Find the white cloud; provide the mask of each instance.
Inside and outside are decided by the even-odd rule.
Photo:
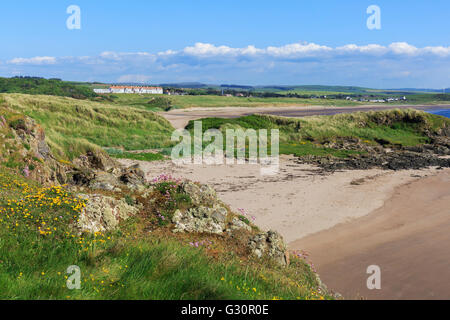
[[[418,56],[428,54],[444,57],[450,56],[450,47],[437,46],[433,47],[418,48],[405,42],[396,42],[386,46],[375,44],[362,45],[350,44],[333,48],[331,47],[314,43],[294,43],[281,46],[269,46],[265,48],[258,48],[252,45],[241,48],[235,48],[227,46],[217,46],[213,44],[200,42],[192,46],[188,46],[180,51],[170,50],[158,53],[157,56],[162,57],[175,57],[190,56],[199,58],[224,57],[253,57],[268,57],[288,59],[318,57],[316,58],[349,55],[353,56],[357,54],[379,56],[386,55],[390,53],[398,56]],[[116,55],[108,52],[108,57]]]
[[[264,51],[269,55],[277,57],[294,58],[304,56],[312,56],[319,55],[323,53],[327,53],[333,51],[332,47],[318,45],[313,43],[296,43],[278,47],[274,47],[270,46]]]
[[[438,56],[445,57],[450,56],[450,46],[448,47],[439,46],[435,47],[427,47],[423,48],[423,52],[430,53]]]
[[[383,46],[376,44],[371,44],[363,46],[359,46],[355,44],[350,44],[343,46],[335,48],[337,52],[342,54],[353,53],[358,53],[376,55],[381,55],[386,53],[390,50],[389,49]]]
[[[229,46],[216,46],[211,44],[203,43],[197,43],[193,46],[184,48],[183,53],[194,56],[217,56],[232,55],[236,55],[240,54],[241,49],[228,47]]]
[[[416,55],[420,53],[420,50],[416,47],[409,44],[405,42],[397,42],[390,45],[389,44],[389,48],[394,54],[403,55],[407,55],[411,56],[412,55]]]
[[[172,49],[155,53],[147,52],[123,52],[105,51],[96,56],[15,58],[0,66],[0,73],[9,74],[14,71],[20,74],[46,76],[81,80],[92,79],[101,81],[146,83],[150,82],[195,81],[208,81],[220,83],[291,83],[295,84],[308,83],[362,85],[378,87],[392,87],[421,86],[450,86],[450,47],[438,46],[417,47],[404,42],[398,42],[387,45],[373,44],[350,44],[334,47],[312,43],[299,42],[280,46],[270,46],[259,48],[253,45],[234,47],[200,42],[178,50]]]
[[[55,57],[43,56],[43,57],[23,58],[15,58],[7,62],[11,64],[22,65],[39,65],[54,64],[56,63],[56,59]]]

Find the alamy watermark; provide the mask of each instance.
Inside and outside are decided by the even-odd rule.
[[[367,28],[370,30],[380,30],[381,28],[381,9],[379,6],[375,5],[371,5],[366,9],[367,14],[371,14],[370,15],[367,20]]]
[[[79,6],[75,5],[71,5],[67,8],[66,13],[70,15],[67,19],[66,21],[66,25],[69,30],[80,30],[81,28],[81,10]]]
[[[176,164],[207,164],[211,165],[230,164],[260,164],[260,175],[274,175],[278,173],[279,167],[279,129],[274,129],[270,130],[270,156],[268,153],[269,146],[267,129],[261,129],[257,131],[253,129],[225,129],[225,138],[221,131],[217,129],[211,129],[207,130],[203,133],[201,121],[194,121],[194,134],[192,138],[190,131],[184,130],[177,130],[172,133],[172,142],[179,142],[176,146],[172,148],[171,159]],[[205,148],[203,143],[209,143]]]
[[[80,267],[75,265],[72,265],[67,268],[67,274],[71,276],[67,277],[66,285],[69,290],[80,290],[81,288],[81,271]]]
[[[371,265],[367,267],[366,273],[370,275],[367,280],[367,288],[370,290],[381,290],[381,269],[379,266],[375,265]]]

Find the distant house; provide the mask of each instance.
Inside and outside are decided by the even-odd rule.
[[[98,94],[106,94],[111,93],[110,89],[94,89],[93,91]]]
[[[117,94],[163,94],[163,88],[161,87],[136,86],[112,86],[108,89],[94,89],[94,92],[100,94],[106,94],[110,93]]]

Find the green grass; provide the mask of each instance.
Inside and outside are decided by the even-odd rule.
[[[163,227],[150,234],[142,231],[144,218],[140,216],[122,223],[120,230],[108,233],[98,233],[94,235],[78,234],[70,227],[71,221],[77,219],[84,202],[60,187],[43,188],[33,182],[23,179],[15,172],[0,166],[0,299],[178,299],[318,299],[322,296],[316,291],[317,282],[310,268],[303,260],[293,257],[289,267],[281,268],[268,261],[260,262],[245,259],[219,238],[204,236],[201,240],[209,240],[212,248],[194,247],[188,243],[195,240],[196,235],[174,237]],[[70,290],[66,287],[67,267],[77,265],[81,270],[81,290]]]
[[[162,117],[150,111],[127,106],[121,106],[62,97],[15,94],[1,94],[3,109],[1,114],[6,114],[5,108],[19,112],[34,119],[45,129],[47,141],[52,149],[53,153],[59,157],[71,159],[94,148],[105,147],[115,147],[127,150],[138,150],[171,146],[170,137],[173,129],[169,122]]]
[[[358,139],[364,143],[371,145],[375,145],[381,142],[392,145],[413,146],[430,142],[425,131],[436,132],[445,126],[450,126],[450,120],[446,118],[411,109],[403,110],[394,109],[385,111],[367,112],[361,112],[349,114],[339,114],[332,116],[317,116],[301,118],[288,118],[260,115],[254,115],[231,119],[211,118],[201,119],[203,132],[209,129],[220,129],[223,133],[227,129],[280,129],[280,154],[308,155],[345,157],[361,152],[356,150],[343,150],[327,148],[322,145],[332,142],[348,139]],[[185,127],[193,133],[194,120]]]
[[[211,95],[187,95],[185,96],[165,96],[164,98],[168,99],[172,108],[212,107],[249,107],[272,106],[301,106],[312,105],[347,106],[351,106],[358,105],[359,103],[342,100],[318,99],[310,99],[288,98],[281,97],[275,98],[263,98],[231,97]],[[122,94],[115,94],[112,103],[119,105],[126,105],[153,111],[160,111],[165,109],[165,103],[160,106],[150,103],[151,100],[162,96],[148,94],[144,95]]]
[[[144,95],[124,94],[116,94],[106,99],[105,103],[111,103],[117,105],[125,105],[147,110],[156,111],[162,111],[170,109],[178,109],[200,107],[206,108],[223,107],[251,107],[292,106],[306,106],[310,105],[331,106],[357,106],[369,103],[367,102],[354,102],[343,99],[312,99],[281,97],[269,97],[265,98],[261,97],[230,97],[215,95],[209,95],[161,96],[148,94]],[[450,94],[445,95],[431,94],[413,94],[408,96],[408,101],[404,102],[400,101],[395,102],[394,104],[437,104],[450,103]],[[304,95],[320,95],[343,94],[338,92],[321,92],[283,91],[279,94],[297,93]],[[380,103],[380,105],[387,106],[387,103]],[[391,95],[380,95],[387,98]]]
[[[147,152],[139,153],[123,152],[111,151],[111,149],[106,150],[111,157],[119,159],[127,159],[143,161],[158,161],[163,160],[166,158],[163,154],[159,153],[153,153]]]

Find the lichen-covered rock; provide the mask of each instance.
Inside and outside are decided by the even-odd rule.
[[[138,165],[127,168],[122,167],[119,163],[105,161],[106,157],[97,158],[91,154],[91,156],[86,155],[78,157],[74,162],[77,166],[72,170],[71,175],[72,176],[71,183],[80,186],[86,186],[93,190],[100,190],[120,192],[126,187],[139,192],[144,192],[146,188],[145,175]],[[107,171],[97,168],[104,168],[108,169]],[[88,167],[93,160],[92,167]],[[110,167],[114,164],[118,166]]]
[[[66,174],[67,166],[54,158],[46,141],[43,128],[32,119],[25,116],[17,116],[16,120],[11,120],[8,124],[3,116],[0,121],[2,124],[3,130],[7,130],[5,137],[3,150],[4,156],[17,161],[23,162],[22,172],[26,177],[37,181],[42,184],[46,185],[63,184],[67,182],[67,178]]]
[[[79,197],[86,199],[86,206],[81,213],[77,226],[78,229],[82,232],[89,232],[93,233],[98,232],[102,232],[116,229],[121,221],[125,220],[138,213],[138,209],[129,205],[123,200],[118,200],[114,198],[101,195],[82,195]]]
[[[251,231],[252,229],[248,224],[236,217],[234,217],[229,225],[228,231],[233,232],[237,230],[242,230]]]
[[[254,256],[261,258],[264,256],[267,256],[275,260],[280,265],[284,266],[288,264],[288,254],[286,246],[283,239],[281,235],[274,231],[269,231],[264,233],[260,233],[256,235],[249,240],[248,246]]]
[[[204,233],[217,234],[221,234],[224,232],[226,225],[226,220],[228,212],[224,207],[217,205],[211,208],[203,207],[192,208],[184,212],[177,210],[173,216],[172,221],[175,225],[174,232]]]
[[[198,206],[204,205],[207,206],[214,206],[218,201],[217,195],[214,189],[207,185],[200,185],[189,181],[182,183],[182,188],[185,193],[191,198],[193,205]]]
[[[119,191],[121,186],[124,186],[119,179],[115,176],[109,173],[105,172],[98,172],[95,176],[89,183],[89,187],[93,190]]]

